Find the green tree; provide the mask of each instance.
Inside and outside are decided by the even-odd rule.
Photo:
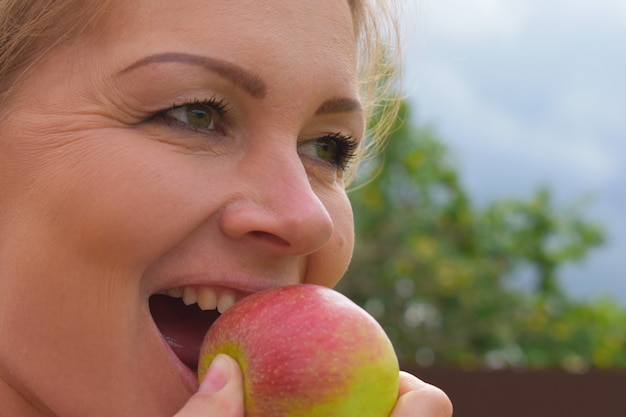
[[[350,269],[338,288],[362,305],[380,321],[392,339],[402,363],[453,365],[467,367],[577,367],[626,365],[626,354],[614,346],[625,341],[618,325],[625,323],[626,313],[610,300],[587,304],[568,299],[559,284],[559,273],[564,265],[582,259],[604,240],[601,227],[583,218],[580,205],[562,206],[555,204],[550,189],[543,187],[527,200],[498,200],[483,208],[477,208],[463,187],[450,152],[432,129],[418,128],[407,122],[409,111],[407,103],[403,103],[398,121],[384,153],[362,165],[361,172],[372,180],[356,188],[350,194],[354,206],[357,246]],[[535,287],[529,290],[519,290],[520,277],[534,278]]]

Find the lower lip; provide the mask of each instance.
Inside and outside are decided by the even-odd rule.
[[[162,336],[155,326],[155,330],[156,330],[167,354],[169,360],[172,364],[176,370],[184,385],[189,391],[191,393],[197,392],[199,385],[196,373],[194,372],[181,361],[171,348],[167,342]]]

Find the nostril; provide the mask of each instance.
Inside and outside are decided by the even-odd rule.
[[[260,231],[253,231],[249,233],[257,238],[268,242],[278,246],[287,247],[291,246],[288,241],[274,234],[266,232]]]

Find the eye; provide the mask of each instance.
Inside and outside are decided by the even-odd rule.
[[[208,130],[215,130],[215,121],[213,115],[213,110],[204,103],[199,103],[197,104],[193,104],[177,107],[170,110],[168,114],[173,118],[196,128]]]
[[[305,142],[300,147],[300,152],[326,161],[342,170],[346,169],[355,156],[355,152],[358,147],[358,142],[352,136],[339,133],[324,135],[317,139]]]
[[[158,113],[153,117],[158,120],[162,120],[170,124],[198,131],[210,132],[219,130],[219,123],[220,119],[227,111],[227,107],[224,101],[217,100],[213,98],[207,101],[196,101],[179,105],[175,105],[168,109]]]

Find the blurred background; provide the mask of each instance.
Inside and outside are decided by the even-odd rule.
[[[357,247],[351,268],[339,287],[381,321],[393,341],[403,366],[448,391],[455,404],[455,416],[626,416],[626,217],[626,0],[573,1],[569,0],[421,0],[416,3],[416,20],[407,49],[402,111],[385,153],[362,167],[362,184],[351,193],[356,215]]]
[[[560,202],[590,197],[587,212],[606,226],[607,245],[589,255],[584,262],[567,268],[561,279],[569,294],[578,298],[592,298],[602,295],[613,295],[626,304],[626,260],[626,138],[626,0],[598,0],[591,2],[560,0],[436,0],[430,0],[419,10],[421,31],[413,34],[414,42],[407,51],[406,93],[414,104],[414,118],[421,123],[433,123],[457,156],[457,162],[465,184],[474,197],[483,202],[504,196],[527,196],[540,184],[549,185]]]

